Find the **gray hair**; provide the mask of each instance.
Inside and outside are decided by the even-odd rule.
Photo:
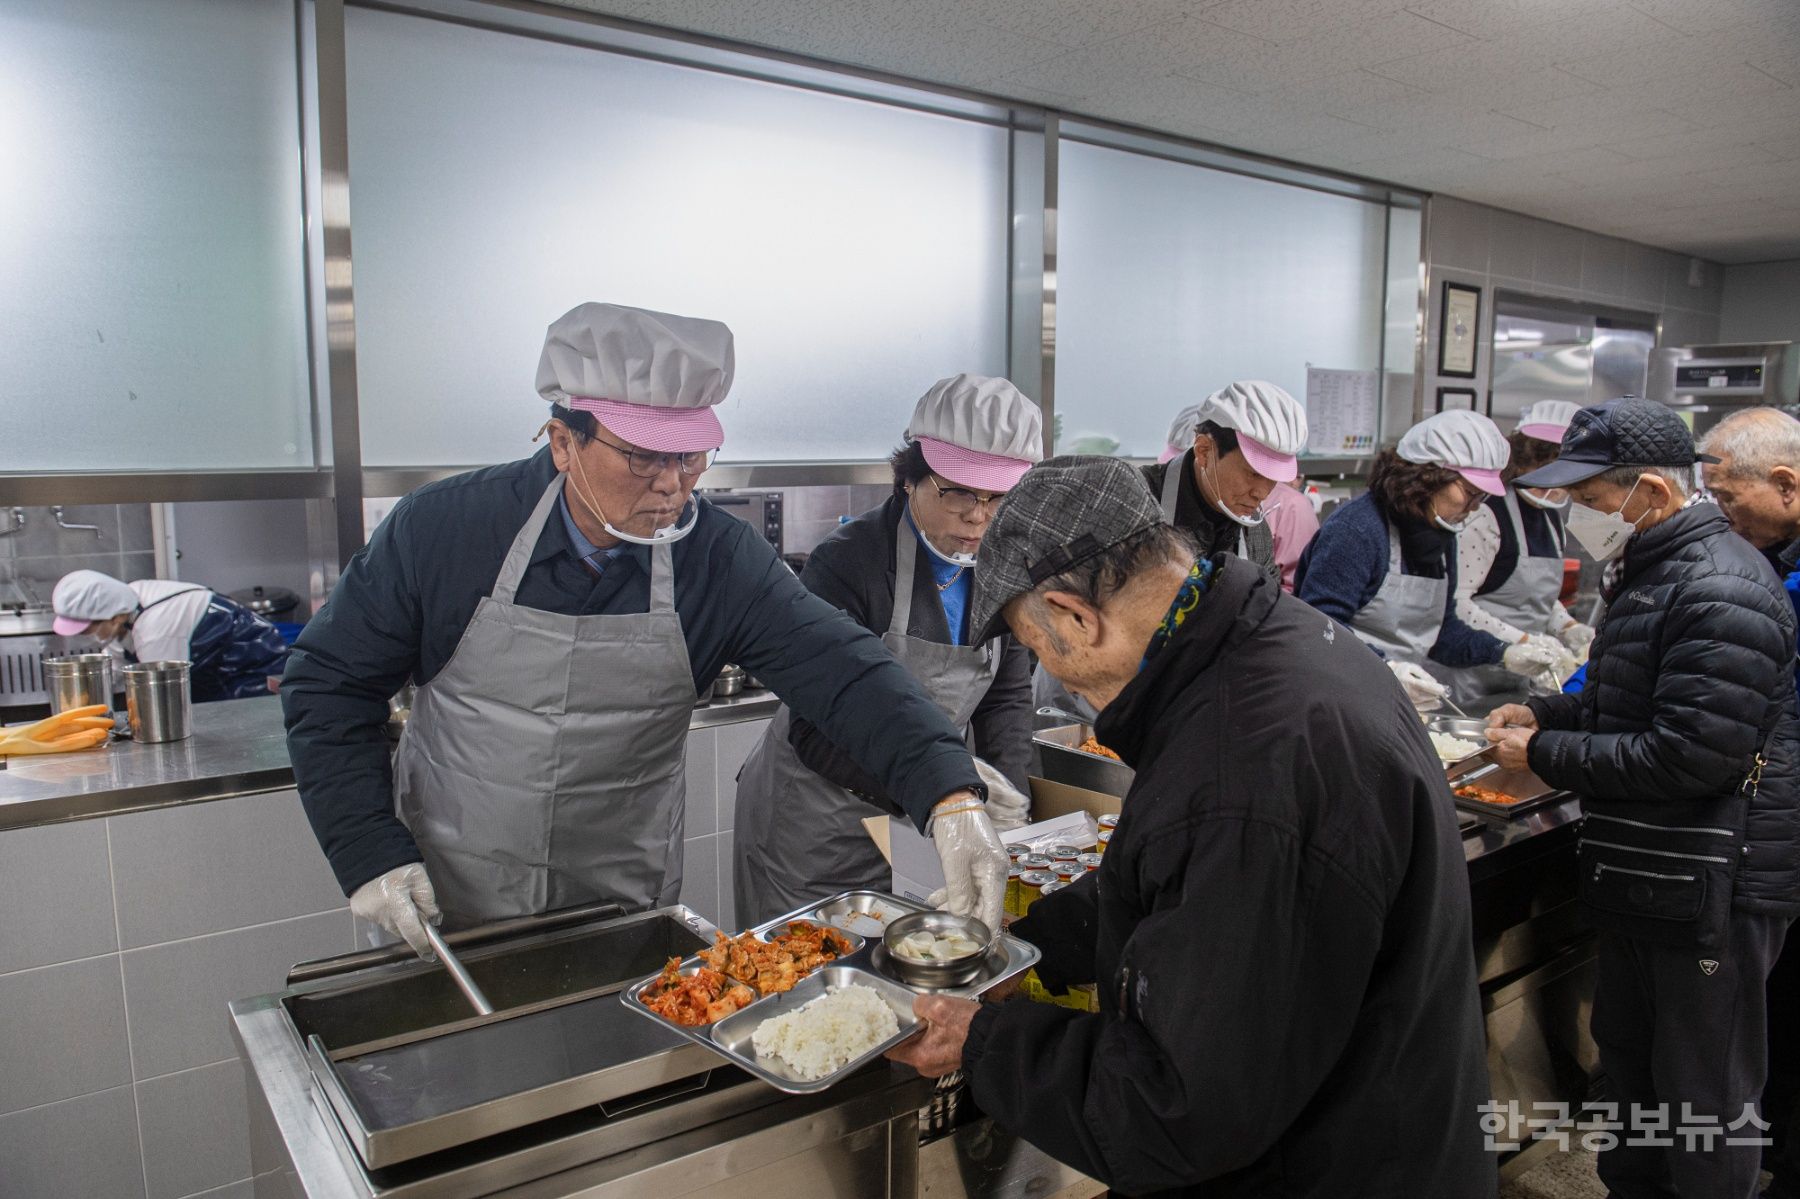
[[[1629,489],[1636,484],[1640,476],[1653,473],[1665,481],[1677,495],[1684,499],[1693,494],[1695,485],[1694,468],[1692,464],[1683,466],[1653,465],[1627,465],[1615,466],[1595,477],[1592,481],[1622,488]]]
[[[1785,466],[1800,472],[1800,421],[1776,408],[1758,407],[1732,415],[1706,434],[1700,445],[1700,451],[1724,458],[1726,478],[1766,480],[1776,467]]]
[[[1030,616],[1060,654],[1068,651],[1045,616],[1043,594],[1053,591],[1073,593],[1095,607],[1099,607],[1125,587],[1134,577],[1159,567],[1173,565],[1191,566],[1198,553],[1197,543],[1191,534],[1163,522],[1138,531],[1093,557],[1077,564],[1067,571],[1045,578],[1031,592]]]

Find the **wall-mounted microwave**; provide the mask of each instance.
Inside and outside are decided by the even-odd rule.
[[[703,497],[724,512],[748,523],[759,530],[779,556],[783,551],[783,493],[776,491],[755,491],[728,489],[701,491]]]

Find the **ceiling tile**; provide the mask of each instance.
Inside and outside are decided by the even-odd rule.
[[[1185,15],[1192,6],[1182,0],[1134,0],[1130,3],[1092,3],[1087,0],[965,0],[961,7],[962,17],[1073,48],[1084,48]]]
[[[1476,36],[1486,38],[1500,37],[1536,26],[1567,21],[1574,15],[1587,20],[1599,19],[1607,10],[1621,7],[1621,0],[1601,0],[1597,3],[1581,0],[1577,4],[1567,0],[1414,0],[1407,6],[1410,11],[1434,21]]]
[[[1211,23],[1271,42],[1299,41],[1314,36],[1323,29],[1376,19],[1402,11],[1408,0],[1226,0],[1206,6],[1199,14]]]

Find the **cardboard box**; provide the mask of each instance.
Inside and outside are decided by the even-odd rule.
[[[873,816],[862,823],[893,869],[892,893],[922,902],[945,884],[938,855],[930,840],[919,833],[909,820]],[[1029,780],[1034,823],[1082,812],[1095,816],[1120,814],[1122,798],[1033,776]]]

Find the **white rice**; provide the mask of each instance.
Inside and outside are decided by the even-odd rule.
[[[1479,743],[1438,732],[1430,732],[1429,736],[1438,755],[1443,761],[1456,761],[1480,751],[1484,746]]]
[[[752,1043],[759,1056],[780,1058],[800,1081],[820,1080],[898,1032],[897,1015],[873,988],[853,984],[828,989],[827,993],[792,1011],[762,1022],[752,1034]]]

